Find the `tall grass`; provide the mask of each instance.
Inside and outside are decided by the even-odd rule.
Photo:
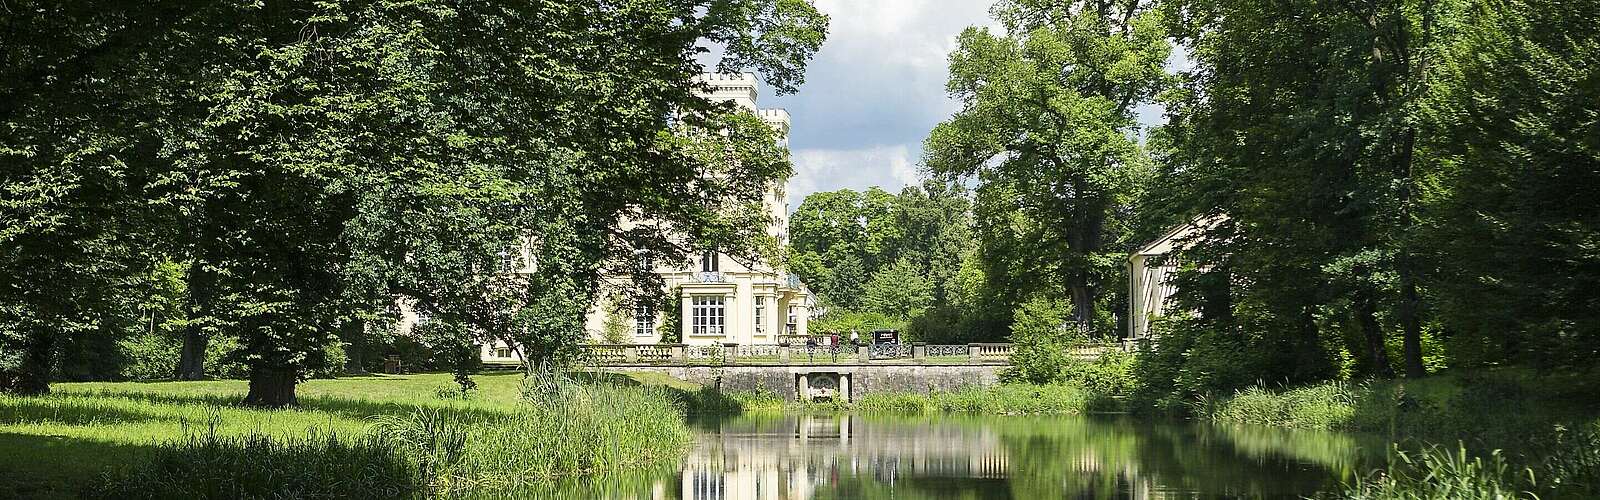
[[[1273,391],[1258,385],[1240,391],[1216,405],[1202,399],[1196,411],[1203,419],[1218,422],[1327,430],[1345,429],[1349,427],[1355,414],[1360,392],[1366,390],[1365,386],[1339,382],[1322,384],[1282,391]]]
[[[528,409],[505,417],[473,422],[439,410],[420,409],[408,415],[381,418],[374,431],[389,437],[420,466],[433,488],[444,491],[524,487],[566,477],[620,473],[679,457],[692,437],[683,419],[683,408],[666,390],[652,387],[622,387],[603,385],[559,384],[554,391],[530,385],[527,392]]]
[[[183,437],[158,444],[143,463],[107,472],[82,495],[94,499],[258,499],[281,498],[316,499],[406,499],[422,497],[425,493],[418,470],[383,434],[369,434],[354,437],[312,430],[302,437],[277,437],[256,433],[228,435],[218,434],[218,420],[214,420],[201,432],[186,432]]]
[[[1452,451],[1434,445],[1414,453],[1397,450],[1389,467],[1366,478],[1359,479],[1345,490],[1339,497],[1354,500],[1506,500],[1539,498],[1533,492],[1519,489],[1518,485],[1536,485],[1533,469],[1514,470],[1497,450],[1486,457],[1471,456],[1463,445]]]

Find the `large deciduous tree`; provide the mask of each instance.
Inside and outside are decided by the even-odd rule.
[[[49,380],[34,356],[60,335],[102,321],[123,277],[166,259],[188,263],[196,326],[189,351],[204,351],[203,338],[222,330],[239,337],[252,376],[247,402],[265,405],[293,404],[296,380],[322,363],[321,348],[360,320],[382,316],[398,291],[477,327],[477,334],[511,335],[542,359],[565,348],[593,292],[597,270],[640,252],[672,257],[686,246],[675,234],[732,250],[754,247],[747,197],[787,171],[788,162],[761,121],[695,96],[696,55],[712,44],[726,48],[720,71],[757,70],[780,92],[794,91],[826,32],[827,19],[802,0],[683,1],[636,4],[543,1],[504,5],[385,1],[346,3],[300,1],[235,4],[175,2],[112,9],[89,2],[15,2],[3,7],[5,69],[0,69],[0,153],[6,160],[0,234],[4,270],[27,279],[1,290],[7,387],[36,390]],[[500,253],[517,241],[531,242],[538,270],[515,281],[496,271]],[[487,301],[478,291],[513,296],[517,307],[479,316],[472,308]],[[623,220],[658,220],[648,229],[623,227]],[[159,251],[145,257],[136,239]]]
[[[1159,13],[1146,2],[1089,1],[1051,2],[1023,0],[999,2],[992,11],[1005,30],[999,35],[986,28],[968,28],[958,38],[959,47],[950,57],[949,93],[963,104],[961,110],[933,130],[925,144],[925,165],[935,174],[978,179],[978,226],[991,260],[1005,260],[990,268],[1026,270],[1026,281],[1051,284],[1071,297],[1075,323],[1086,332],[1092,328],[1102,288],[1115,284],[1121,258],[1120,227],[1128,222],[1115,214],[1129,203],[1151,165],[1138,136],[1135,108],[1152,100],[1171,79],[1163,68],[1170,51]]]

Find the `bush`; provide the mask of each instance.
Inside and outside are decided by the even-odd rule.
[[[1011,359],[1013,365],[1004,376],[1009,380],[1025,381],[1036,384],[1045,384],[1061,381],[1072,361],[1066,349],[1081,336],[1068,328],[1067,320],[1069,308],[1055,301],[1042,298],[1034,298],[1015,310],[1011,336],[1013,347]]]
[[[1071,363],[1064,377],[1070,383],[1075,384],[1099,395],[1119,397],[1126,396],[1132,392],[1138,382],[1133,370],[1136,358],[1134,354],[1120,351],[1107,351],[1092,361],[1076,361]]]
[[[248,378],[249,370],[238,354],[244,347],[237,337],[223,335],[214,335],[209,340],[206,351],[205,368],[207,374],[215,378],[238,379]]]
[[[173,377],[181,345],[177,340],[162,334],[141,333],[118,341],[118,348],[124,361],[120,371],[120,377],[137,380],[147,380]]]

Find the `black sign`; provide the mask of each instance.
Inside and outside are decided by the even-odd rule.
[[[873,338],[873,342],[876,344],[894,344],[899,343],[899,334],[897,330],[876,330],[872,332]]]

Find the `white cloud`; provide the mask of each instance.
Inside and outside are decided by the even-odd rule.
[[[797,175],[790,180],[790,207],[796,208],[805,195],[818,191],[876,186],[893,191],[919,182],[917,167],[922,139],[937,124],[959,108],[945,93],[948,54],[956,47],[956,36],[969,25],[993,25],[987,14],[990,2],[981,0],[814,0],[817,8],[831,17],[828,39],[808,68],[807,81],[795,96],[762,97],[762,105],[785,107],[794,119],[790,135]]]
[[[795,175],[789,182],[788,193],[790,208],[796,210],[805,196],[815,192],[848,188],[860,190],[873,186],[879,186],[891,192],[897,192],[905,186],[920,183],[915,154],[906,145],[888,145],[852,150],[818,149],[799,149],[792,151],[792,158],[795,165]]]

